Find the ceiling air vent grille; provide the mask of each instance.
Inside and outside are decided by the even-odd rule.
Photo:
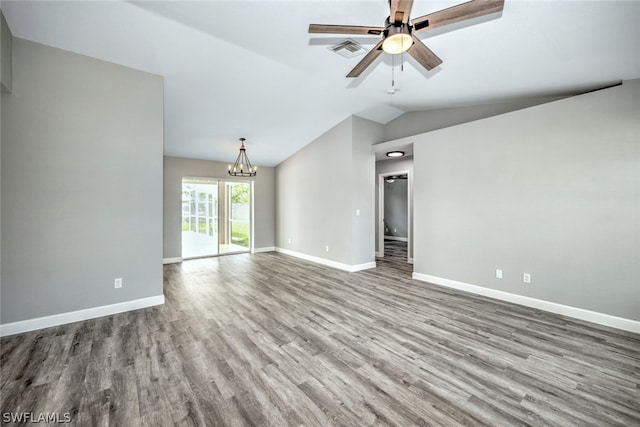
[[[337,44],[329,48],[329,49],[342,56],[349,58],[351,58],[365,53],[367,51],[363,47],[354,41],[350,39],[345,39]]]

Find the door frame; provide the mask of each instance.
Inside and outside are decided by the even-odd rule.
[[[412,242],[412,226],[411,228],[412,210],[411,208],[412,204],[412,176],[410,170],[402,170],[398,171],[378,173],[378,178],[378,253],[378,257],[384,258],[384,207],[385,203],[384,198],[384,190],[385,178],[390,176],[407,174],[407,262],[411,264],[412,260],[410,250]]]

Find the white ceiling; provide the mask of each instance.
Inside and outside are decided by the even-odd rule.
[[[386,0],[346,1],[233,1],[146,1],[142,2],[100,1],[0,2],[14,36],[164,76],[165,80],[165,154],[225,161],[236,159],[239,137],[247,137],[247,152],[256,165],[274,166],[353,113],[385,124],[403,112],[482,103],[522,97],[575,93],[626,79],[640,78],[640,1],[558,1],[506,0],[502,17],[447,31],[419,33],[422,40],[445,62],[429,73],[419,67],[412,58],[405,57],[403,73],[395,66],[395,78],[399,93],[387,95],[392,75],[391,57],[385,54],[357,80],[344,77],[363,56],[347,59],[326,48],[345,37],[307,34],[309,23],[382,26],[389,10]],[[457,4],[462,0],[445,1],[414,0],[413,18]],[[369,48],[378,41],[378,37],[351,37]]]

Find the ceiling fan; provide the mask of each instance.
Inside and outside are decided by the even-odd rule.
[[[309,33],[339,34],[372,35],[378,36],[382,34],[382,39],[376,45],[346,76],[350,78],[358,77],[383,51],[390,54],[398,54],[406,51],[426,69],[430,70],[442,63],[441,59],[417,38],[415,33],[502,11],[505,0],[473,0],[411,20],[410,15],[413,0],[389,0],[390,8],[390,15],[386,18],[384,27],[309,24]]]

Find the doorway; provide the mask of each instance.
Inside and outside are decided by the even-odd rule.
[[[411,245],[411,189],[410,170],[401,171],[389,172],[379,174],[379,193],[378,198],[379,202],[378,249],[378,257],[390,261],[412,263],[409,249]]]
[[[225,254],[249,252],[252,244],[252,217],[251,213],[252,193],[252,182],[235,182],[201,178],[184,177],[182,181],[182,258],[187,259],[214,256]]]

